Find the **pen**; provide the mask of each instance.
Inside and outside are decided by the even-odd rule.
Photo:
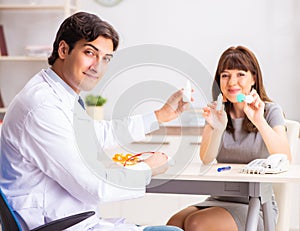
[[[225,167],[221,167],[217,168],[217,171],[220,172],[228,170],[232,169],[231,168],[231,166],[223,166]]]

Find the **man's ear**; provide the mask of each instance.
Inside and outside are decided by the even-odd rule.
[[[69,47],[67,43],[63,40],[61,41],[60,42],[58,48],[58,54],[60,59],[65,59],[66,56],[69,52]]]

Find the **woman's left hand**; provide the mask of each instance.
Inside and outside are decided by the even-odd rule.
[[[264,120],[264,112],[265,104],[260,98],[257,92],[253,89],[250,93],[251,96],[252,94],[254,101],[250,104],[249,104],[245,102],[244,105],[244,111],[246,115],[252,123],[256,126],[257,126],[257,124],[263,120]]]

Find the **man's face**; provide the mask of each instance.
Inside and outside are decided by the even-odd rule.
[[[101,36],[94,40],[95,41],[88,42],[85,40],[79,40],[75,45],[75,46],[70,53],[69,48],[67,44],[63,41],[61,41],[59,50],[64,53],[60,57],[63,61],[61,77],[74,91],[78,93],[81,91],[88,91],[94,88],[104,74],[107,66],[109,62],[112,57],[113,47],[113,43],[111,39],[107,39]]]

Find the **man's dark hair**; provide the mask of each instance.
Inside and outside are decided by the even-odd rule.
[[[64,40],[68,44],[69,48],[69,52],[71,52],[75,45],[79,40],[84,39],[89,42],[94,40],[101,36],[107,39],[111,39],[113,43],[113,48],[114,52],[117,48],[119,43],[119,38],[118,34],[112,26],[106,22],[102,20],[96,15],[85,12],[79,12],[72,15],[66,19],[64,21],[61,25],[56,35],[55,40],[53,44],[53,50],[51,55],[48,59],[49,65],[53,65],[55,61],[58,57],[58,49],[60,41]]]

